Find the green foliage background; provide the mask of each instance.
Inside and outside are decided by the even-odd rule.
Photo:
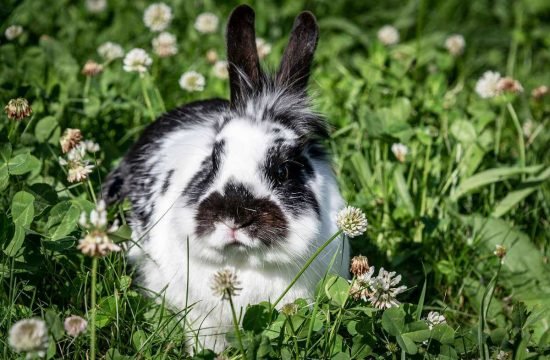
[[[383,314],[346,297],[348,284],[332,277],[320,286],[315,308],[303,305],[298,315],[271,314],[261,304],[246,314],[260,325],[244,329],[249,358],[393,358],[494,358],[501,349],[519,359],[548,357],[550,340],[549,189],[550,166],[549,97],[536,102],[530,95],[532,88],[550,83],[550,2],[544,0],[496,1],[319,1],[255,1],[257,35],[274,44],[264,66],[276,69],[295,15],[305,8],[315,12],[322,30],[310,88],[317,110],[325,114],[332,127],[330,146],[343,194],[349,203],[365,210],[370,224],[366,235],[352,241],[354,252],[366,255],[372,264],[403,273],[403,282],[411,288],[400,300],[411,303]],[[26,32],[14,41],[0,40],[0,103],[6,104],[10,98],[24,97],[30,100],[35,115],[19,124],[11,138],[7,136],[15,125],[2,114],[0,125],[0,353],[5,358],[16,358],[5,342],[10,325],[20,318],[35,316],[45,318],[53,333],[48,357],[81,359],[88,346],[85,336],[73,342],[62,333],[61,319],[70,314],[86,315],[91,262],[74,248],[81,234],[76,223],[80,212],[93,208],[93,198],[86,184],[70,185],[58,162],[60,133],[66,128],[80,128],[85,137],[101,144],[100,165],[90,180],[97,194],[103,178],[151,120],[142,95],[142,82],[136,74],[123,72],[120,59],[108,65],[102,74],[88,80],[79,72],[87,59],[100,60],[95,49],[106,40],[120,43],[126,51],[139,46],[151,52],[152,33],[143,25],[142,15],[149,2],[110,0],[104,13],[90,14],[82,1],[0,1],[0,31],[12,24],[21,24]],[[185,353],[180,318],[141,294],[122,255],[113,255],[100,262],[98,321],[100,325],[99,352],[110,358],[180,358]],[[237,2],[172,0],[174,19],[168,30],[178,37],[179,54],[171,58],[154,60],[146,86],[156,113],[161,114],[161,98],[168,109],[192,100],[228,96],[227,81],[215,78],[204,54],[213,47],[224,58],[224,21]],[[488,69],[519,79],[525,90],[521,95],[484,100],[473,91],[477,79]],[[205,91],[188,94],[178,86],[179,75],[188,70],[197,70],[208,78]],[[208,10],[219,16],[222,23],[216,34],[202,35],[192,27],[197,15]],[[442,311],[450,324],[431,334],[420,319],[421,309]],[[376,31],[386,23],[399,29],[401,43],[385,48],[376,38]],[[443,47],[446,36],[458,32],[466,38],[465,54],[455,59]],[[389,147],[399,141],[411,149],[404,163],[397,162]],[[492,253],[496,244],[504,244],[509,250],[497,279],[498,260]],[[523,137],[521,126],[530,120],[534,124],[531,136]],[[525,138],[525,168],[522,163],[520,136]],[[128,239],[128,228],[121,229],[117,240]],[[428,337],[436,346],[421,345]]]

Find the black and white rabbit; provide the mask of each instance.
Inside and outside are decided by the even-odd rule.
[[[236,270],[242,289],[233,300],[237,308],[278,297],[317,248],[337,231],[335,223],[336,213],[344,205],[328,158],[322,144],[328,135],[325,120],[311,109],[306,90],[311,65],[318,38],[318,27],[313,13],[303,12],[297,16],[279,69],[274,76],[267,75],[260,67],[255,41],[254,11],[243,4],[231,13],[227,27],[227,54],[229,66],[230,101],[217,99],[194,102],[164,114],[146,129],[105,183],[104,198],[109,204],[128,196],[132,205],[130,223],[136,244],[129,248],[129,258],[137,268],[143,286],[162,295],[172,308],[183,309],[187,303],[193,306],[187,318],[188,326],[199,333],[200,346],[220,350],[225,343],[223,334],[231,329],[232,320],[228,303],[214,295],[209,285],[214,273],[228,265]],[[349,251],[347,241],[342,238],[334,241],[311,265],[283,300],[282,304],[298,298],[311,298],[316,284],[326,272],[332,259],[336,259],[332,270],[344,276],[348,275]]]

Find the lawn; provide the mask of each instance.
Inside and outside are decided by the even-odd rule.
[[[167,0],[156,18],[145,10],[155,1],[137,0],[3,0],[0,9],[0,139],[0,356],[3,360],[42,357],[49,359],[242,359],[550,359],[550,130],[550,4],[547,0],[443,1],[249,1],[256,12],[257,50],[265,69],[277,69],[295,17],[304,9],[316,15],[321,33],[310,79],[309,92],[315,110],[325,116],[331,128],[327,146],[345,203],[364,212],[369,225],[364,233],[350,239],[352,256],[365,255],[369,261],[347,279],[326,272],[313,297],[282,306],[265,302],[236,310],[238,326],[227,334],[228,348],[221,354],[188,346],[190,334],[183,328],[188,311],[169,309],[162,295],[143,288],[122,250],[131,242],[128,220],[129,200],[108,206],[108,225],[89,215],[100,205],[102,184],[149,123],[166,111],[193,100],[229,97],[225,42],[226,19],[238,2]],[[394,272],[392,285],[398,301],[381,305],[372,296],[382,284],[383,269]],[[97,230],[107,235],[104,248],[87,247],[85,237]],[[204,274],[204,285],[212,284],[212,274]],[[105,230],[115,221],[120,221],[120,227]],[[227,290],[223,297],[239,296]]]

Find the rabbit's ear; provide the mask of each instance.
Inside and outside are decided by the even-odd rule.
[[[228,21],[226,38],[227,42],[227,54],[228,60],[231,101],[232,107],[245,97],[246,92],[250,92],[258,86],[261,74],[256,45],[255,31],[254,27],[255,15],[253,9],[246,5],[240,5],[234,9],[230,16]]]
[[[287,86],[299,91],[304,91],[307,85],[314,53],[318,42],[319,30],[315,17],[310,11],[304,11],[297,16],[295,20],[288,44],[284,52],[280,67],[276,76],[277,81],[280,85]]]
[[[102,185],[102,197],[108,206],[109,205],[124,199],[128,195],[127,186],[128,185],[126,181],[130,173],[128,170],[128,166],[123,159],[119,166],[108,175],[106,179]]]

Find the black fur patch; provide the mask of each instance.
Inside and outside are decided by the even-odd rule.
[[[161,194],[164,195],[168,189],[169,188],[171,179],[175,171],[175,169],[171,169],[168,173],[164,180],[163,185],[161,190]]]
[[[288,233],[288,226],[287,221],[281,209],[273,202],[267,198],[256,198],[248,191],[244,185],[235,183],[227,183],[224,188],[223,194],[219,192],[214,192],[200,203],[195,219],[197,224],[196,234],[200,236],[207,235],[213,231],[216,223],[229,220],[233,220],[236,226],[246,231],[248,235],[261,241],[268,246],[278,241],[285,239]]]
[[[299,146],[286,146],[282,145],[271,148],[268,152],[268,157],[263,165],[263,169],[264,175],[272,185],[279,195],[280,200],[284,205],[294,216],[298,216],[311,208],[320,216],[320,209],[319,204],[315,196],[308,183],[314,176],[314,170],[309,160],[303,154],[303,149]]]
[[[183,195],[187,197],[187,204],[190,205],[195,204],[213,182],[218,171],[222,156],[224,152],[224,148],[225,142],[223,141],[216,142],[213,147],[212,154],[205,159],[201,164],[200,170],[195,174],[183,192]]]

